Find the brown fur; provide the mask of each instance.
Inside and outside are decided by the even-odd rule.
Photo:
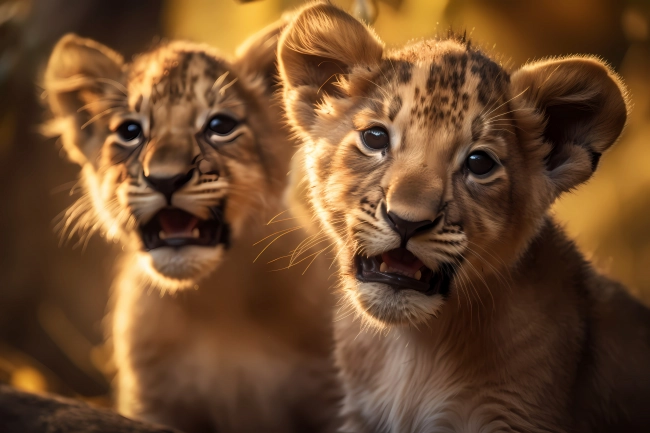
[[[590,178],[602,153],[618,139],[627,118],[626,92],[619,78],[602,61],[589,57],[572,57],[535,62],[510,73],[460,36],[421,41],[393,51],[385,50],[373,31],[328,3],[305,6],[281,37],[278,56],[289,123],[303,141],[304,165],[313,211],[337,246],[344,311],[336,323],[336,355],[346,395],[342,412],[347,421],[345,432],[541,432],[648,431],[650,420],[645,404],[650,394],[650,312],[631,298],[620,285],[597,274],[547,213],[555,198]],[[448,291],[430,294],[357,280],[356,255],[372,257],[401,246],[401,238],[388,224],[384,212],[391,211],[408,221],[440,221],[409,239],[405,247],[439,275],[451,275]],[[466,164],[469,153],[482,150],[499,162],[485,178],[472,174]],[[375,151],[363,144],[360,131],[379,125],[389,132],[390,147]]]
[[[330,307],[326,269],[310,269],[320,276],[315,284],[305,284],[297,269],[271,273],[278,266],[262,264],[285,254],[294,244],[290,235],[275,242],[258,263],[253,263],[259,249],[250,246],[283,226],[262,224],[284,209],[283,198],[293,145],[282,128],[281,111],[274,100],[275,52],[280,24],[276,24],[247,40],[232,61],[209,47],[180,42],[167,43],[126,63],[120,56],[99,43],[71,35],[64,37],[55,48],[47,68],[45,86],[54,119],[50,127],[61,139],[69,158],[81,166],[85,195],[66,215],[65,231],[101,231],[107,239],[121,242],[125,251],[115,280],[111,332],[117,376],[117,407],[122,414],[179,427],[187,432],[275,432],[330,431],[336,421],[335,409],[337,392],[331,360]],[[161,247],[147,251],[138,228],[161,209],[171,205],[205,219],[220,218],[230,230],[230,239],[214,246]],[[190,171],[191,180],[167,198],[144,181],[144,176],[170,177]],[[225,138],[209,135],[205,123],[216,113],[226,113],[240,121],[234,133]],[[124,142],[114,131],[123,119],[138,120],[144,129],[141,143]]]

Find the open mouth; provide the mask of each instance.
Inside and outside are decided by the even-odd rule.
[[[413,254],[405,248],[397,248],[372,257],[355,256],[355,262],[357,269],[356,278],[363,282],[376,282],[389,285],[396,290],[409,289],[417,291],[427,295],[439,294],[446,295],[449,291],[450,283],[454,273],[454,267],[448,263],[441,264],[436,271],[429,269]]]
[[[167,208],[161,210],[148,222],[139,228],[145,249],[150,250],[162,247],[179,247],[191,245],[204,246],[214,246],[221,244],[229,245],[229,227],[221,217],[207,220],[200,219],[194,215],[177,208]],[[215,209],[213,213],[216,217],[222,215],[221,209]]]

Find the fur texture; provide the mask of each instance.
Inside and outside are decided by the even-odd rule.
[[[345,432],[549,432],[648,431],[650,419],[644,403],[650,395],[650,312],[628,296],[621,286],[597,274],[547,213],[556,197],[586,181],[596,169],[601,155],[617,140],[627,119],[627,93],[619,77],[598,58],[576,56],[535,62],[510,73],[461,36],[416,42],[392,51],[385,49],[373,31],[331,4],[308,4],[281,36],[278,55],[288,121],[303,142],[304,166],[313,211],[337,246],[344,309],[336,324],[336,355],[346,395],[344,402]],[[443,289],[425,292],[363,279],[362,260],[373,260],[402,247],[419,259]],[[393,228],[395,215],[404,221],[428,223],[408,239]],[[375,127],[389,139],[385,146],[371,147],[363,137]],[[472,154],[493,163],[483,174],[471,168]]]
[[[69,158],[80,165],[85,196],[65,214],[64,235],[100,231],[109,241],[122,242],[124,253],[114,285],[111,336],[117,373],[117,407],[122,414],[175,426],[187,432],[327,431],[334,425],[337,390],[331,361],[330,304],[326,270],[310,269],[321,277],[316,284],[306,285],[296,269],[270,273],[277,267],[254,263],[258,250],[250,246],[279,228],[262,224],[285,208],[282,201],[293,144],[282,127],[281,111],[274,99],[277,37],[283,23],[278,23],[250,38],[232,61],[209,47],[181,42],[170,42],[125,63],[121,56],[96,42],[68,34],[54,49],[44,78],[48,102],[54,117],[49,129],[60,137]],[[291,234],[270,245],[262,262],[288,253]],[[163,243],[173,232],[178,246]],[[158,218],[159,227],[147,229]]]

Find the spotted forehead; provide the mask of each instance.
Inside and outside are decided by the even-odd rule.
[[[373,99],[383,101],[382,111],[392,122],[405,104],[410,108],[409,121],[411,125],[422,122],[435,126],[446,124],[455,128],[461,127],[465,122],[468,112],[472,108],[480,110],[488,105],[505,98],[510,75],[494,61],[467,43],[459,43],[452,41],[425,41],[393,53],[384,59],[379,72],[376,77],[379,81],[383,80],[389,85],[375,89]]]
[[[224,95],[224,91],[228,85],[236,82],[236,76],[232,71],[232,66],[229,61],[210,49],[183,45],[171,45],[159,48],[141,57],[133,64],[129,76],[129,97],[136,111],[140,111],[144,99],[153,107],[157,105],[170,105],[186,103],[191,104],[197,102],[197,98],[209,106],[213,105]]]

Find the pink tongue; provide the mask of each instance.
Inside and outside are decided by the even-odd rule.
[[[195,216],[183,211],[175,209],[164,210],[159,213],[159,220],[162,230],[168,235],[191,233],[194,228],[198,225],[199,221]]]
[[[382,254],[382,260],[386,263],[389,268],[391,268],[409,273],[414,274],[424,266],[423,262],[421,261],[409,251],[404,248],[393,249]]]

